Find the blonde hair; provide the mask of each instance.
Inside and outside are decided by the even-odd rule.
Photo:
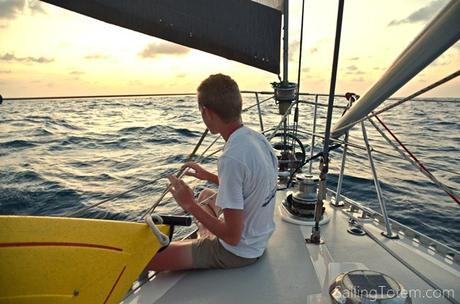
[[[221,74],[215,74],[210,76],[201,83],[197,89],[198,95],[198,101],[201,106],[205,106],[213,111],[226,123],[239,120],[241,118],[242,104],[242,98],[237,83],[229,76]]]

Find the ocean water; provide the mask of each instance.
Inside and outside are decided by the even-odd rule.
[[[107,98],[5,101],[0,107],[0,214],[43,215],[69,215],[136,186],[177,170],[192,150],[205,128],[193,96],[177,97]],[[365,123],[374,153],[376,166],[390,217],[456,249],[460,250],[460,206],[406,161],[393,156],[399,155],[387,144],[370,124]],[[430,170],[437,178],[458,193],[460,188],[460,101],[439,99],[434,101],[410,101],[380,116],[407,146]],[[94,208],[78,213],[80,217],[126,220],[137,220],[157,199],[166,186],[166,179],[161,179],[155,183]],[[348,155],[342,194],[379,211],[379,206],[366,153],[362,148],[350,147]],[[275,127],[280,118],[271,99],[262,105],[264,129]],[[335,190],[341,158],[341,149],[331,152],[331,162],[328,186]],[[300,130],[311,132],[313,107],[303,103],[300,107]],[[183,214],[182,209],[168,196],[156,210],[161,213]],[[243,114],[245,124],[260,131],[256,107]],[[350,133],[350,141],[362,146],[363,142],[361,128],[356,126]],[[326,109],[320,106],[317,133],[323,133]],[[217,154],[203,161],[204,166],[215,172],[217,159]],[[311,146],[311,136],[299,132],[309,157]],[[244,107],[255,104],[254,95],[244,95]],[[322,150],[321,140],[317,139],[313,147],[314,154]],[[209,151],[214,151],[224,144],[221,138]],[[207,146],[216,136],[208,136],[202,147]],[[318,174],[318,161],[312,164],[314,174]],[[335,109],[334,119],[341,115],[342,109]],[[196,191],[207,185],[199,183],[194,185]],[[345,100],[337,98],[336,104],[345,105]],[[180,236],[188,232],[186,228],[178,231]],[[323,97],[319,102],[327,102]],[[303,98],[312,101],[313,97]]]

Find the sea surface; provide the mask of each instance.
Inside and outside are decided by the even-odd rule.
[[[195,96],[169,97],[59,99],[47,100],[6,100],[0,107],[0,214],[19,215],[57,215],[124,220],[137,220],[158,198],[167,185],[164,178],[157,182],[90,209],[88,207],[127,190],[178,170],[193,149],[205,128],[197,108]],[[366,125],[380,181],[390,217],[456,249],[460,250],[460,206],[390,147],[369,122]],[[410,101],[381,115],[382,120],[437,178],[459,194],[460,184],[460,100],[448,99]],[[361,126],[356,126],[350,133],[350,141],[359,146],[349,148],[342,193],[380,212],[366,151],[361,148],[363,143]],[[302,103],[300,110],[299,136],[304,143],[308,158],[311,152],[311,136],[302,131],[312,132],[314,106]],[[261,104],[265,130],[275,127],[280,118],[273,100]],[[335,190],[342,150],[331,151],[331,165],[328,186]],[[183,214],[182,209],[168,196],[156,210],[161,213]],[[243,114],[245,124],[260,131],[257,106]],[[316,133],[323,133],[326,107],[318,107],[319,116]],[[204,160],[204,166],[215,172],[218,154]],[[244,97],[244,108],[255,103],[255,96],[247,93]],[[313,155],[321,151],[321,140],[317,138],[313,147]],[[216,137],[210,134],[206,139],[198,154]],[[207,153],[215,151],[225,143],[221,138]],[[207,185],[187,179],[198,190]],[[318,174],[318,161],[312,163],[313,174]],[[342,114],[343,109],[335,109],[334,120]],[[336,105],[345,105],[343,98],[335,98]],[[178,236],[187,234],[188,229],[181,229]],[[302,99],[313,102],[314,98],[309,96]],[[320,97],[319,101],[325,104],[327,99]],[[395,101],[386,101],[385,106]]]

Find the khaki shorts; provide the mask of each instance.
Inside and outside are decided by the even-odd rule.
[[[198,269],[220,268],[221,269],[243,267],[254,263],[260,258],[243,258],[232,253],[225,249],[219,241],[217,237],[207,237],[205,238],[200,238],[193,241],[192,246],[192,258],[193,268]]]

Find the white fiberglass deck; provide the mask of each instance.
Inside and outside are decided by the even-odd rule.
[[[368,269],[385,273],[402,283],[406,289],[415,294],[412,298],[412,303],[450,303],[447,299],[440,297],[437,292],[368,236],[356,236],[347,232],[349,213],[344,210],[326,206],[326,211],[330,217],[329,223],[322,226],[322,237],[326,243],[322,245],[307,245],[304,239],[310,235],[311,227],[293,225],[282,220],[277,207],[276,218],[277,227],[266,252],[259,262],[254,265],[238,269],[224,270],[206,270],[159,274],[125,299],[123,303],[252,303],[332,303],[328,293],[329,286],[340,272],[345,272],[356,269]],[[396,240],[390,240],[380,235],[382,227],[373,221],[369,221],[363,226],[410,264],[444,290],[448,290],[458,302],[460,298],[460,268],[458,264],[431,250],[427,249],[407,237]],[[278,205],[287,193],[279,191],[277,201]]]

